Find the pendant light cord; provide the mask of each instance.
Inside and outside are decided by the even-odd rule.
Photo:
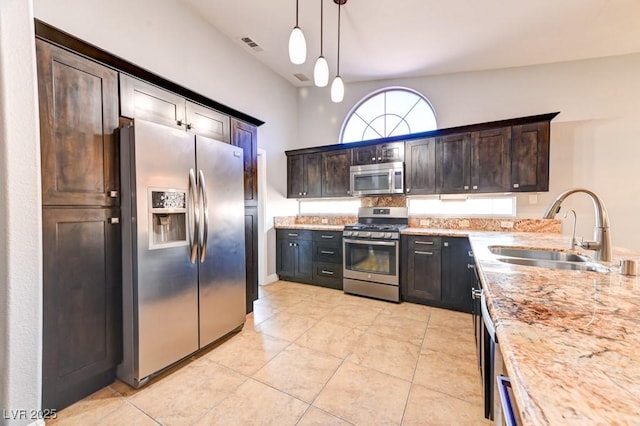
[[[298,18],[299,10],[298,12],[299,4],[299,0],[296,0],[296,27],[300,26],[298,24]]]
[[[340,76],[340,39],[341,19],[341,9],[342,5],[341,3],[337,6],[339,6],[338,11],[338,38],[337,59],[337,76]]]
[[[320,0],[321,10],[321,27],[320,50],[320,56],[323,56],[323,0]]]

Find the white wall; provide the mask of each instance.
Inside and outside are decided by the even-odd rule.
[[[546,65],[405,79],[346,84],[345,100],[339,105],[331,103],[328,89],[304,88],[299,90],[298,120],[300,147],[337,143],[340,129],[345,116],[358,101],[374,90],[391,85],[405,86],[420,91],[431,101],[436,111],[440,128],[560,111],[551,127],[550,192],[539,194],[537,204],[529,204],[529,196],[518,196],[518,217],[540,217],[548,204],[559,192],[571,187],[583,187],[593,190],[603,199],[609,211],[614,245],[640,250],[640,222],[636,218],[640,209],[640,146],[637,128],[640,116],[640,54]],[[574,208],[578,215],[577,235],[589,240],[593,235],[593,207],[585,195],[574,195],[566,201],[567,208]],[[570,231],[572,220],[565,225],[565,232]]]
[[[176,0],[63,0],[35,0],[34,5],[37,18],[152,72],[230,107],[266,122],[258,130],[258,145],[265,150],[268,167],[266,192],[269,202],[265,212],[266,223],[273,224],[272,216],[294,214],[298,205],[286,198],[286,162],[283,150],[296,148],[296,89],[285,80],[271,71],[207,23],[187,5]],[[266,238],[268,247],[275,248],[275,231],[270,226],[261,237]],[[269,274],[275,273],[275,253],[269,253]]]
[[[39,138],[36,93],[35,53],[32,4],[30,0],[1,0],[0,5],[0,410],[0,424],[21,425],[34,422],[26,417],[32,412],[18,410],[38,410],[41,400],[41,379],[42,267]]]

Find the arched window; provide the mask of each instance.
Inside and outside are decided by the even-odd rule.
[[[422,95],[414,90],[402,87],[389,87],[374,92],[363,99],[350,111],[342,126],[339,142],[344,143],[417,133],[437,129],[435,113],[429,101]]]

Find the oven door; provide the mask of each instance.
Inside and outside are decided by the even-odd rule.
[[[399,262],[399,248],[398,241],[359,240],[355,239],[343,239],[344,266],[343,277],[359,280],[375,282],[398,286],[399,284],[399,276],[398,272]]]

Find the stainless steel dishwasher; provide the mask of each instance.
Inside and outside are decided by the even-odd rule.
[[[493,320],[490,315],[486,301],[486,295],[483,290],[480,296],[481,311],[481,315],[484,332],[482,355],[483,391],[485,399],[485,418],[488,410],[489,418],[494,420],[494,424],[499,425],[515,426],[522,424],[515,402],[509,378],[505,374],[504,364]]]

